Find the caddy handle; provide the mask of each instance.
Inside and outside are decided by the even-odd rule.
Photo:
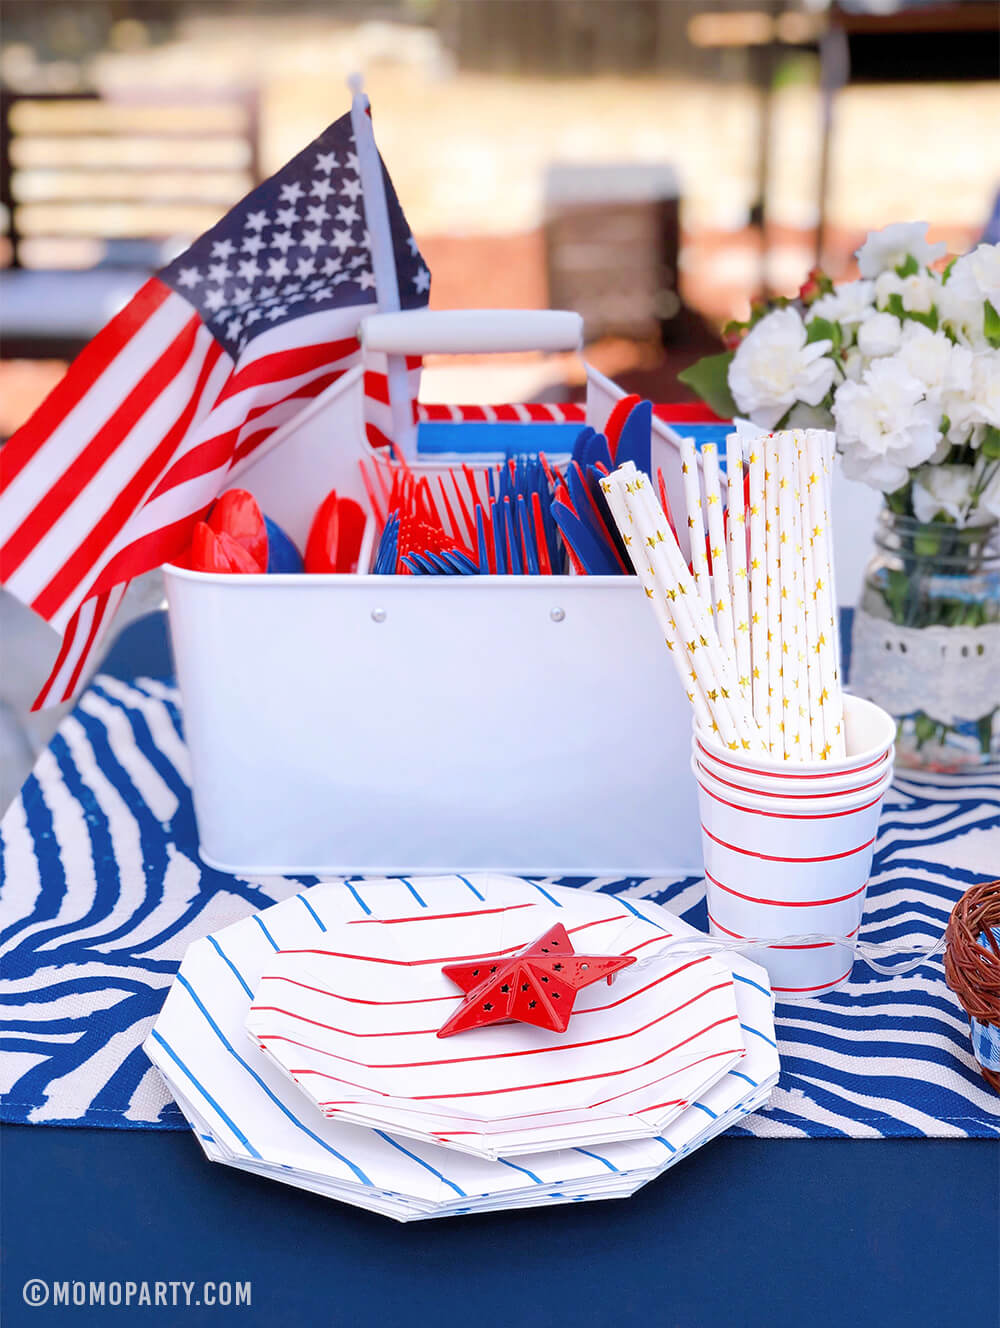
[[[364,349],[395,355],[446,354],[481,354],[523,351],[566,352],[579,350],[583,340],[583,319],[573,311],[476,309],[435,311],[421,310],[370,315],[359,324],[359,338]]]

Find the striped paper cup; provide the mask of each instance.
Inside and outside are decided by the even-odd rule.
[[[814,788],[836,787],[828,782],[841,776],[870,778],[892,750],[896,733],[895,721],[881,708],[866,700],[845,693],[843,697],[847,756],[839,760],[807,762],[775,762],[764,756],[743,752],[733,753],[720,743],[716,735],[700,730],[695,733],[695,740],[700,753],[726,771],[740,772],[747,784],[791,792],[801,791],[803,787]]]
[[[723,784],[756,792],[759,796],[766,797],[811,799],[822,795],[835,797],[876,788],[892,765],[895,749],[891,746],[864,770],[819,775],[811,771],[800,771],[798,766],[773,767],[769,772],[745,769],[735,753],[727,753],[726,760],[714,755],[706,748],[699,735],[692,736],[692,751],[701,766]]]
[[[713,934],[729,938],[779,938],[820,933],[853,941],[860,927],[882,800],[891,778],[891,764],[874,789],[828,798],[763,798],[755,790],[745,791],[721,785],[694,760],[692,764],[697,779],[710,926]],[[768,970],[777,999],[804,999],[831,991],[849,977],[853,961],[848,945],[831,942],[763,946],[747,953]]]

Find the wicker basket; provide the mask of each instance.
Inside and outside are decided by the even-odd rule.
[[[973,1049],[984,1076],[996,1091],[1000,1093],[1000,880],[973,886],[963,894],[952,911],[946,931],[945,973],[948,984],[971,1019]]]

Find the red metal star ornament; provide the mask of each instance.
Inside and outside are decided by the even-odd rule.
[[[576,955],[564,926],[558,923],[541,936],[512,955],[490,955],[475,961],[444,965],[441,971],[467,994],[466,999],[438,1031],[437,1036],[443,1038],[477,1027],[514,1020],[561,1032],[567,1028],[577,992],[606,976],[609,986],[617,972],[635,962],[637,956]]]

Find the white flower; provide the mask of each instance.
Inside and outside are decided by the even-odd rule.
[[[860,381],[865,367],[865,358],[856,347],[848,350],[842,362],[842,368],[845,378],[854,381]]]
[[[989,345],[985,335],[985,312],[983,299],[979,293],[964,283],[954,286],[950,280],[941,289],[938,302],[938,312],[941,325],[953,334],[961,344],[974,350],[987,349]]]
[[[1000,428],[1000,349],[980,353],[973,357],[971,398],[972,402],[972,414],[978,423]]]
[[[858,328],[857,347],[863,357],[872,358],[893,354],[901,345],[902,329],[899,319],[889,313],[872,313]]]
[[[909,470],[926,462],[938,446],[940,438],[938,423],[940,413],[936,405],[925,400],[923,384],[910,373],[896,356],[876,359],[866,370],[860,383],[848,381],[841,384],[834,397],[833,412],[836,421],[838,444],[843,452],[845,474],[890,493],[905,482]]]
[[[876,305],[881,309],[887,305],[891,294],[899,294],[903,307],[907,312],[929,313],[940,298],[941,283],[935,275],[925,272],[919,272],[902,278],[894,271],[882,272],[875,282]]]
[[[912,497],[914,512],[918,520],[926,523],[932,521],[938,514],[942,514],[961,528],[967,522],[969,501],[974,481],[974,468],[970,465],[932,465],[922,467],[915,473],[912,491]]]
[[[942,394],[946,392],[967,393],[971,390],[973,357],[967,348],[953,344],[944,333],[931,331],[927,326],[909,321],[903,329],[899,358],[914,376],[923,383],[928,394]]]
[[[861,322],[871,310],[874,302],[874,283],[866,280],[840,283],[834,291],[820,297],[808,308],[807,321],[819,317],[848,326]]]
[[[835,365],[826,355],[832,348],[831,340],[821,340],[807,345],[805,324],[797,311],[790,307],[776,310],[762,318],[747,335],[737,350],[729,367],[728,378],[730,389],[739,408],[764,429],[773,428],[790,407],[800,401],[817,406],[832,386]]]
[[[868,234],[865,242],[857,252],[858,266],[862,278],[874,278],[887,269],[893,269],[905,263],[908,256],[914,257],[921,267],[925,267],[946,252],[946,245],[942,243],[931,245],[926,238],[928,224],[924,222],[896,223]]]
[[[989,245],[981,244],[974,250],[956,260],[950,271],[947,283],[948,289],[961,299],[981,303],[987,300],[1000,312],[1000,244]]]

